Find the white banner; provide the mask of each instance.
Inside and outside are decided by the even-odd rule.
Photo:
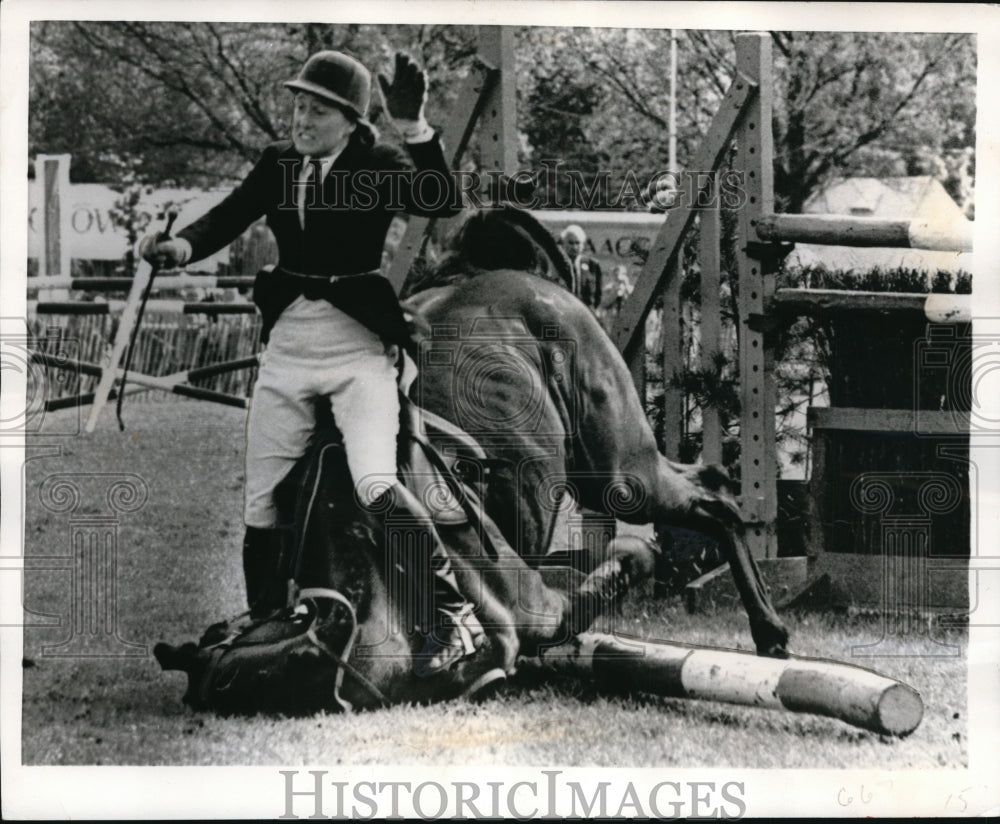
[[[626,212],[538,211],[533,213],[555,236],[572,223],[578,225],[587,233],[586,251],[599,262],[609,277],[618,265],[623,265],[633,277],[641,266],[652,240],[665,219],[663,215]],[[123,258],[127,245],[126,230],[114,220],[113,213],[124,196],[105,184],[70,184],[66,205],[69,211],[67,242],[71,259],[116,260]],[[162,216],[168,208],[175,208],[180,212],[174,226],[176,231],[193,222],[227,195],[229,190],[155,189],[143,195],[137,208],[148,224],[139,237],[163,227]],[[28,257],[37,258],[43,243],[42,190],[37,179],[29,184],[29,218]],[[213,270],[217,262],[229,262],[229,250],[225,249],[198,265],[200,270]]]
[[[93,260],[116,260],[122,258],[127,248],[127,234],[124,228],[116,224],[112,214],[123,195],[104,184],[70,184],[67,202],[59,207],[69,209],[68,237],[60,240],[68,244],[70,258]],[[175,231],[191,223],[226,196],[227,190],[205,191],[186,189],[156,189],[142,196],[137,210],[149,220],[147,228],[140,231],[140,236],[163,227],[163,221],[157,219],[169,207],[177,207],[179,214],[174,226]],[[40,181],[30,181],[28,189],[28,257],[37,258],[42,247],[43,219],[43,199]],[[224,250],[208,260],[208,265],[199,268],[214,268],[214,262],[228,262],[228,251]]]

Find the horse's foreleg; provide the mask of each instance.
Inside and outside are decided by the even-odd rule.
[[[789,633],[771,603],[766,586],[744,538],[745,528],[739,509],[729,487],[729,478],[721,469],[711,466],[693,466],[674,463],[660,456],[650,513],[652,520],[705,532],[718,540],[730,567],[736,586],[749,619],[753,639],[759,655],[784,656]]]
[[[785,657],[787,653],[788,632],[773,606],[758,566],[749,551],[744,535],[744,526],[738,515],[734,515],[735,504],[729,501],[707,498],[698,503],[692,514],[695,520],[703,524],[702,529],[712,535],[719,541],[729,565],[736,586],[749,619],[751,633],[759,656]]]

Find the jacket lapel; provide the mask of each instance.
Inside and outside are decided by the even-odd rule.
[[[293,230],[301,234],[303,228],[299,225],[296,195],[296,184],[301,173],[304,157],[296,151],[293,144],[289,143],[288,147],[283,150],[278,156],[280,184],[282,188],[278,218],[288,231]]]

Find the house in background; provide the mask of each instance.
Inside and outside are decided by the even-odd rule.
[[[830,214],[891,219],[923,219],[936,226],[958,226],[971,227],[961,208],[948,194],[939,181],[929,176],[881,178],[860,177],[836,180],[808,199],[803,209],[805,214]],[[869,248],[797,244],[786,260],[786,267],[822,266],[828,269],[862,272],[876,268],[885,269],[907,268],[925,271],[932,274],[939,270],[955,272],[963,269],[971,272],[971,254],[913,249]]]

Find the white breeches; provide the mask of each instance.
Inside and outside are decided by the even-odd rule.
[[[304,453],[315,427],[314,400],[321,397],[328,398],[336,424],[343,436],[348,466],[360,501],[367,505],[397,479],[396,453],[400,411],[395,363],[380,339],[369,330],[325,301],[307,301],[301,297],[282,315],[271,334],[254,389],[247,424],[245,500],[244,520],[247,526],[266,528],[277,526],[274,489]]]

